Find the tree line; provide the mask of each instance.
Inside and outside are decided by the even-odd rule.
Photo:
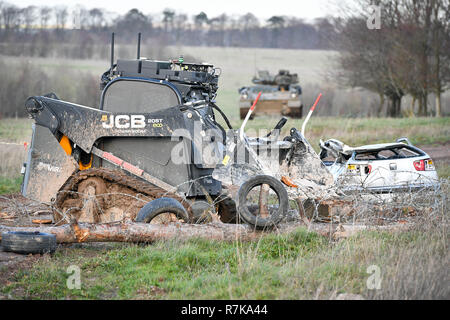
[[[259,19],[251,13],[236,16],[222,15],[210,17],[204,11],[191,16],[169,9],[157,14],[145,14],[137,9],[131,9],[122,16],[99,8],[87,9],[80,5],[70,8],[66,6],[36,6],[20,7],[0,0],[0,54],[49,57],[61,57],[81,59],[104,58],[110,54],[108,48],[111,32],[115,32],[118,44],[135,44],[137,32],[142,32],[144,44],[152,48],[159,48],[154,57],[163,58],[164,46],[172,45],[241,47],[336,50],[340,52],[334,80],[338,85],[364,88],[379,95],[379,106],[374,113],[382,116],[383,105],[387,104],[387,116],[396,117],[403,115],[441,115],[442,106],[441,95],[447,90],[450,79],[450,61],[449,0],[354,0],[357,5],[346,10],[346,14],[336,18],[329,17],[316,19],[310,24],[296,17],[273,16],[266,20]],[[370,9],[374,4],[379,10],[380,27],[370,29],[368,22],[374,18]],[[412,96],[411,105],[402,111],[402,99],[407,95]],[[431,111],[429,100],[431,93],[435,100],[435,108]]]
[[[102,42],[107,43],[110,32],[115,31],[120,39],[128,42],[135,39],[134,35],[141,31],[148,41],[157,41],[157,43],[199,46],[220,46],[307,49],[331,49],[328,39],[332,38],[335,32],[331,22],[324,18],[317,19],[312,23],[307,23],[303,20],[295,17],[274,16],[266,20],[261,20],[251,13],[235,16],[231,16],[224,14],[212,17],[203,12],[191,16],[169,9],[157,14],[145,14],[137,9],[132,9],[122,15],[118,15],[99,8],[87,9],[79,5],[72,8],[65,6],[30,6],[22,8],[6,2],[0,2],[0,8],[1,42],[18,41],[33,42],[36,38],[47,41],[70,41],[94,43]]]
[[[339,31],[339,39],[336,43],[336,47],[341,53],[339,60],[341,68],[337,74],[337,79],[343,83],[355,87],[362,87],[378,94],[380,98],[380,105],[378,109],[380,115],[386,97],[388,101],[387,116],[396,117],[401,116],[401,103],[404,96],[408,95],[412,96],[411,105],[403,112],[408,116],[414,115],[425,116],[432,113],[429,107],[429,94],[433,94],[435,98],[435,106],[434,115],[440,116],[442,108],[441,101],[441,95],[448,87],[450,80],[450,4],[448,0],[359,0],[360,14],[349,16],[336,24]],[[374,17],[374,11],[363,10],[374,4],[378,6],[380,23],[379,28],[369,29],[368,25]],[[417,112],[414,111],[417,103]]]

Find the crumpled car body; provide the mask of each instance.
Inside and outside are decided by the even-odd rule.
[[[335,139],[331,139],[324,142],[320,141],[321,152],[320,157],[332,174],[336,185],[341,187],[345,191],[359,191],[364,190],[372,192],[383,192],[408,191],[426,188],[438,188],[438,176],[432,159],[427,153],[411,144],[407,138],[400,138],[396,142],[351,147]],[[326,161],[330,156],[333,160]]]

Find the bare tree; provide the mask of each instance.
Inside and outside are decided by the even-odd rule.
[[[68,15],[68,11],[66,6],[59,6],[54,8],[55,17],[56,23],[56,29],[64,29],[66,24]]]
[[[276,28],[282,28],[284,26],[285,22],[285,18],[281,16],[272,16],[272,17],[267,20],[267,21],[271,27]]]
[[[2,11],[3,13],[3,8],[5,5],[6,4],[2,1],[0,1],[0,30],[3,26],[3,16]]]
[[[188,18],[186,14],[177,14],[179,15],[175,15],[173,19],[173,23],[175,28],[175,40],[177,44],[179,41],[183,32],[186,27],[186,23],[188,20]]]
[[[203,11],[198,14],[194,16],[194,22],[197,29],[199,29],[203,28],[204,25],[208,23],[208,18],[206,14]]]
[[[50,7],[44,6],[39,8],[40,21],[41,29],[47,29],[49,20],[50,20],[52,10]]]
[[[387,64],[384,58],[386,53],[385,46],[382,45],[381,34],[369,34],[371,37],[365,34],[365,19],[354,19],[347,20],[340,30],[340,41],[337,48],[340,50],[341,54],[338,61],[341,67],[337,77],[338,83],[355,87],[360,87],[377,92],[380,97],[380,105],[377,111],[378,116],[380,116],[384,104],[385,90],[387,82],[386,76],[387,72]]]
[[[348,84],[364,87],[380,94],[380,102],[384,103],[384,96],[388,97],[390,101],[387,111],[388,116],[399,116],[401,112],[401,99],[405,94],[409,94],[413,97],[411,109],[408,113],[413,115],[415,102],[418,101],[419,107],[418,114],[424,116],[428,114],[428,95],[431,89],[436,93],[437,101],[437,108],[436,113],[440,114],[440,94],[448,81],[445,76],[448,72],[448,54],[444,48],[448,42],[448,22],[442,9],[444,0],[427,0],[423,1],[413,0],[379,0],[378,3],[382,10],[383,24],[380,30],[371,30],[364,26],[368,17],[364,13],[346,20],[339,36],[341,55],[340,61],[343,70],[341,74]],[[370,0],[359,1],[362,7],[370,5]],[[441,63],[443,58],[447,63]]]
[[[164,31],[167,33],[169,29],[169,25],[171,30],[173,29],[173,25],[174,21],[175,11],[170,9],[166,9],[163,11],[163,15]]]
[[[99,29],[104,21],[104,10],[103,10],[99,8],[94,8],[90,10],[89,11],[89,27],[92,29]]]
[[[419,116],[426,116],[428,112],[428,103],[429,81],[429,64],[428,57],[430,52],[429,37],[431,30],[431,28],[432,0],[425,0],[421,1],[413,0],[412,1],[406,1],[407,7],[412,8],[414,22],[418,25],[422,26],[417,33],[415,39],[419,44],[418,54],[420,58],[420,64],[421,68],[420,77],[423,90],[419,98]]]
[[[209,19],[208,23],[210,26],[210,35],[211,33],[210,42],[211,42],[215,45],[223,46],[225,42],[225,34],[226,26],[228,21],[228,17],[226,14],[222,14],[218,16],[210,19]]]
[[[337,31],[335,27],[331,22],[331,18],[318,18],[314,20],[314,25],[318,31],[318,40],[317,47],[321,49],[326,49],[330,47],[330,43],[332,43],[337,36]]]
[[[150,32],[152,28],[152,23],[149,17],[145,15],[139,10],[134,8],[128,11],[125,15],[121,17],[116,21],[115,25],[118,30],[122,30],[130,35],[139,32]]]
[[[88,25],[89,17],[89,13],[87,9],[80,5],[76,5],[72,11],[72,23],[74,28],[77,29],[85,29]]]
[[[441,116],[441,95],[445,90],[447,84],[450,83],[450,2],[447,0],[443,1],[432,1],[432,8],[433,13],[432,18],[432,34],[431,45],[432,57],[431,61],[432,69],[431,81],[430,82],[435,94],[436,103],[435,101],[436,108],[435,115],[437,116]]]
[[[16,29],[20,24],[21,13],[21,9],[16,6],[11,4],[3,3],[3,5],[1,8],[1,12],[3,23],[4,28],[7,33],[10,29]]]
[[[37,18],[36,13],[36,7],[34,6],[28,6],[22,10],[23,21],[25,26],[25,31],[27,32],[32,28],[34,23],[35,23]]]
[[[243,30],[248,31],[248,29],[255,28],[259,27],[259,21],[257,17],[253,14],[249,12],[239,18],[239,22]]]
[[[268,24],[272,31],[271,34],[271,47],[278,47],[278,41],[280,33],[280,29],[284,27],[285,22],[285,18],[281,16],[273,16],[267,20]]]

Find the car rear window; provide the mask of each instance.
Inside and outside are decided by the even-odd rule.
[[[393,148],[373,151],[357,153],[354,160],[387,160],[407,158],[415,157],[421,155],[420,153],[414,150],[410,149],[406,147],[399,147]]]

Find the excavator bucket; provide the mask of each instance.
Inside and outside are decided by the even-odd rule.
[[[24,171],[24,179],[22,185],[22,194],[26,197],[33,200],[41,202],[49,202],[56,197],[57,193],[62,186],[77,169],[77,165],[73,158],[69,156],[55,138],[48,128],[33,123],[32,132],[32,141],[28,150],[27,160],[24,164],[23,173]]]

